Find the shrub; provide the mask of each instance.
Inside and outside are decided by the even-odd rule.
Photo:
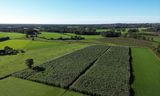
[[[121,32],[114,32],[111,31],[107,32],[101,32],[101,35],[104,37],[120,37],[121,36]]]
[[[25,62],[25,63],[29,69],[31,69],[34,63],[34,60],[32,59],[27,59]]]

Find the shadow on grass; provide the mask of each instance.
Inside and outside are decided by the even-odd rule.
[[[131,53],[131,49],[130,47],[129,52],[130,60],[129,58],[130,68],[130,78],[129,82],[130,88],[130,96],[135,96],[135,94],[134,90],[131,85],[134,83],[135,77],[133,73],[134,73],[132,62],[133,59]]]

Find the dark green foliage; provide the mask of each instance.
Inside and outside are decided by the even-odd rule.
[[[30,39],[35,40],[35,36],[36,38],[39,33],[37,30],[28,30],[30,29],[26,30],[25,34],[26,32],[26,38],[32,38]]]
[[[121,36],[121,32],[114,32],[111,31],[107,32],[101,32],[101,35],[104,37],[120,37]]]
[[[10,37],[2,37],[4,38],[0,38],[0,42],[5,41],[10,39]]]
[[[84,40],[85,38],[81,36],[75,35],[77,36],[71,36],[71,40]]]
[[[74,83],[70,88],[77,91],[91,95],[96,96],[129,96],[129,88],[130,90],[129,81],[130,77],[129,58],[130,58],[129,53],[129,48],[123,47],[111,47],[106,53],[99,58],[91,68]]]
[[[32,59],[27,59],[25,62],[25,63],[27,66],[27,67],[31,69],[34,63],[34,60]]]
[[[14,50],[12,50],[14,49],[8,46],[6,46],[4,47],[5,53],[6,54],[12,54]]]
[[[139,30],[135,28],[131,28],[133,29],[130,29],[129,28],[128,33],[134,33],[139,32]]]
[[[25,53],[25,51],[21,50],[16,50],[8,46],[5,46],[3,50],[0,50],[0,55],[3,55],[1,56],[6,55],[16,55],[21,52],[22,54],[22,52]]]
[[[12,74],[16,77],[22,78],[44,83],[52,85],[59,86],[64,88],[68,88],[81,74],[83,74],[86,69],[87,68],[104,53],[110,47],[99,45],[95,46],[91,46],[78,51],[72,53],[59,58],[41,65],[39,67],[46,69],[43,71],[29,70],[31,69],[21,71],[14,74]]]
[[[160,43],[159,43],[156,49],[157,52],[160,53]]]

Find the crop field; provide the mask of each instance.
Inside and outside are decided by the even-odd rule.
[[[45,71],[39,72],[32,70],[24,70],[20,72],[14,74],[14,76],[19,77],[25,79],[33,80],[46,83],[49,84],[56,85],[54,86],[59,86],[64,88],[68,88],[79,76],[80,75],[97,59],[100,55],[106,51],[110,47],[102,46],[90,46],[92,47],[88,47],[82,50],[78,51],[72,53],[59,58],[39,66],[45,69]]]
[[[155,42],[156,42],[160,43],[160,36],[144,36],[146,37],[153,38]]]
[[[130,59],[129,52],[129,48],[119,47],[111,47],[108,51],[95,62],[94,66],[89,69],[91,70],[89,70],[75,82],[74,83],[71,87],[74,91],[75,90],[85,93],[90,94],[94,96],[129,96],[129,85],[128,83],[130,78],[130,74],[129,69],[130,69],[129,64],[129,57]]]
[[[148,41],[140,40],[130,38],[126,38],[121,37],[117,38],[102,38],[97,40],[99,41],[108,43],[115,44],[121,46],[126,46],[135,47],[133,46],[142,47],[147,47],[151,48],[156,46],[157,44],[153,42]]]
[[[160,96],[160,91],[159,93],[160,85],[159,87],[160,83],[160,61],[158,57],[149,49],[145,48],[132,48],[132,52],[133,64],[132,63],[133,69],[133,73],[135,77],[132,87],[133,87],[135,94],[135,96]]]
[[[49,62],[39,65],[39,68],[43,68],[44,70],[43,71],[39,71],[30,69],[26,69],[15,73],[12,76],[20,78],[38,82],[43,83],[48,85],[57,86],[63,88],[74,90],[90,95],[103,96],[116,94],[116,96],[125,96],[129,95],[129,86],[128,84],[130,76],[129,67],[129,48],[123,47],[111,47],[99,45],[94,45],[96,46],[91,46],[61,57]],[[93,81],[94,79],[94,85],[93,83],[92,79]],[[120,54],[124,54],[123,56]],[[118,73],[120,74],[115,74]],[[107,90],[110,89],[109,91]]]

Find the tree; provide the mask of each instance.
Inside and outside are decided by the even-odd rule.
[[[154,38],[152,36],[151,41],[154,41]]]
[[[107,31],[109,32],[101,32],[101,35],[104,37],[120,37],[121,36],[121,32]]]
[[[131,28],[133,29],[129,29],[128,32],[129,33],[135,33],[139,32],[139,30],[135,28]]]
[[[5,54],[11,55],[13,52],[13,48],[9,47],[10,46],[5,46],[4,48]]]
[[[36,30],[26,30],[25,34],[26,32],[26,38],[32,38],[32,40],[36,40],[34,38],[39,36],[36,36],[40,33]]]
[[[25,62],[25,63],[28,67],[30,70],[34,64],[34,60],[32,59],[27,59]]]

